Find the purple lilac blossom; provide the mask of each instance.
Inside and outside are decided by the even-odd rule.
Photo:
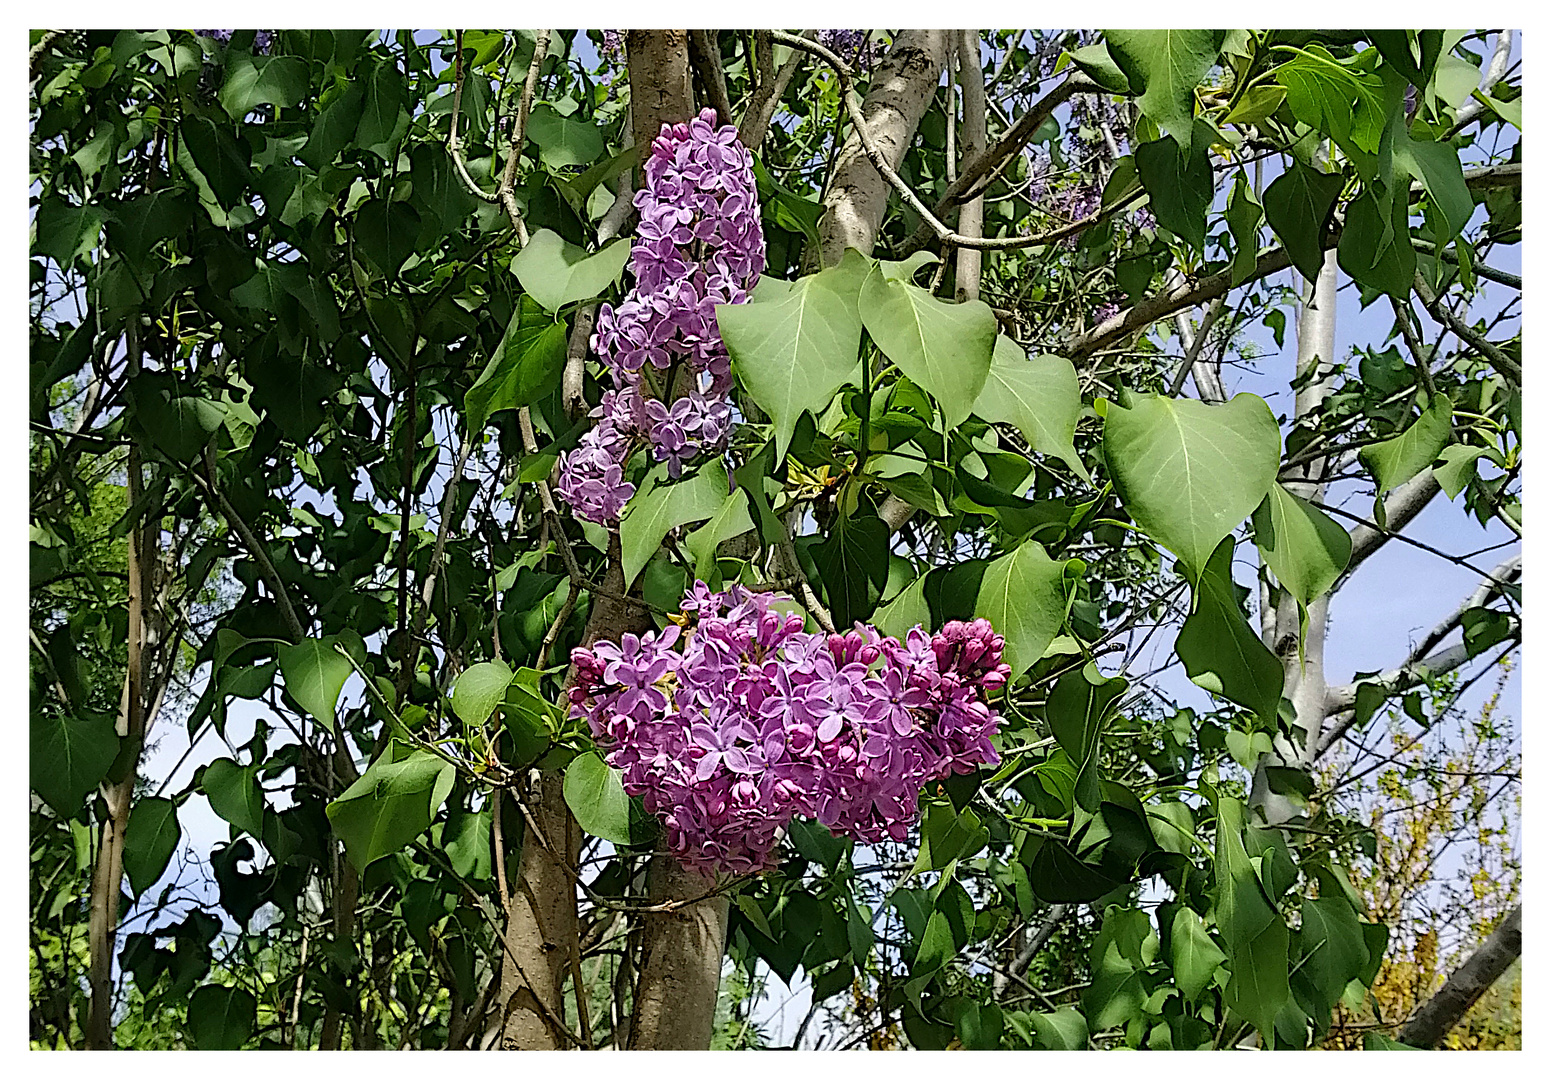
[[[624,788],[663,823],[667,846],[683,865],[707,874],[757,872],[771,867],[780,835],[795,814],[815,818],[835,834],[866,842],[907,838],[922,785],[1000,761],[990,737],[1001,723],[988,698],[1006,683],[1010,668],[1000,660],[1004,642],[985,620],[949,623],[936,635],[915,627],[900,642],[860,623],[843,635],[806,632],[801,616],[770,611],[771,595],[734,588],[715,594],[699,580],[683,599],[684,626],[573,650],[574,681],[569,693],[572,718],[585,719],[608,764],[622,771]]]
[[[743,303],[765,265],[765,248],[751,156],[732,125],[715,126],[715,110],[707,109],[686,124],[664,125],[643,168],[647,185],[634,196],[640,220],[630,257],[635,286],[618,306],[601,305],[591,346],[605,363],[615,388],[592,414],[600,424],[562,463],[558,490],[579,515],[600,524],[613,524],[634,487],[623,482],[622,468],[642,438],[651,442],[653,456],[676,479],[694,459],[725,449],[730,432],[731,363],[714,316],[717,305]]]

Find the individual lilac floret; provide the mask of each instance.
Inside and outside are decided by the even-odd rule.
[[[845,634],[806,633],[800,616],[770,610],[771,597],[734,587],[719,594],[697,581],[682,601],[683,632],[674,624],[661,635],[625,635],[618,645],[605,641],[573,651],[572,717],[585,720],[610,765],[622,771],[624,787],[663,823],[667,846],[684,865],[706,872],[749,873],[769,867],[780,835],[795,814],[815,818],[835,833],[866,842],[907,837],[922,785],[999,760],[991,738],[1000,721],[987,698],[1006,683],[1010,668],[999,661],[1004,642],[984,620],[950,623],[934,636],[917,627],[901,642],[860,623]]]
[[[743,303],[765,265],[765,249],[752,158],[731,125],[716,127],[714,110],[707,109],[686,124],[664,125],[645,164],[646,186],[633,197],[641,218],[630,256],[635,285],[619,305],[601,305],[591,345],[607,367],[620,402],[604,409],[614,434],[628,442],[617,462],[622,466],[637,441],[650,441],[654,460],[665,463],[674,479],[695,459],[725,449],[730,431],[731,361],[717,328],[716,306]],[[571,499],[577,512],[599,524],[612,524],[618,513],[614,498],[602,499],[597,487],[588,487],[588,497]],[[600,459],[561,471],[578,485],[592,481],[609,486],[603,475],[609,466]]]

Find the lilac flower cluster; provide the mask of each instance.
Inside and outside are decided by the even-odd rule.
[[[1006,682],[1010,669],[1000,661],[1004,641],[985,620],[951,622],[937,635],[916,627],[901,642],[860,623],[846,634],[806,633],[801,616],[770,611],[770,595],[734,587],[720,594],[698,581],[683,600],[683,626],[572,651],[575,679],[569,693],[572,717],[585,718],[608,763],[623,772],[623,784],[664,824],[667,846],[685,866],[709,872],[749,873],[768,868],[783,830],[794,815],[812,816],[834,833],[866,842],[906,838],[923,784],[1000,760],[990,738],[1001,721],[987,699]]]
[[[267,54],[273,42],[273,32],[269,30],[256,30],[252,50],[256,54]],[[212,38],[223,46],[229,44],[231,37],[235,31],[231,29],[197,29],[192,32],[196,35]]]
[[[577,514],[602,525],[614,522],[635,488],[623,478],[623,467],[640,440],[650,439],[654,456],[676,479],[687,462],[725,447],[732,422],[728,397],[732,384],[729,356],[717,330],[716,305],[743,303],[765,265],[765,246],[750,152],[738,142],[734,125],[716,127],[714,110],[707,109],[689,123],[663,127],[644,166],[646,185],[634,198],[641,219],[630,257],[635,286],[618,307],[601,306],[591,345],[609,368],[614,387],[591,414],[598,422],[562,462],[558,488]]]
[[[882,51],[881,45],[872,41],[868,30],[852,29],[820,29],[817,42],[835,53],[850,64],[871,70],[875,60]]]

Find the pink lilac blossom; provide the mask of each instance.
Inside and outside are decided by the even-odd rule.
[[[717,594],[698,580],[682,601],[684,626],[573,650],[574,682],[568,693],[572,718],[585,719],[607,762],[622,772],[624,788],[663,823],[667,846],[685,866],[707,873],[752,873],[769,868],[783,830],[795,814],[815,818],[835,834],[866,842],[906,839],[922,785],[999,761],[991,736],[1001,721],[987,699],[1006,683],[1010,668],[1000,660],[1004,642],[984,619],[950,623],[933,635],[916,626],[901,642],[860,623],[845,634],[807,633],[800,616],[771,610],[771,595],[735,587]]]
[[[676,479],[694,459],[725,449],[731,429],[731,363],[716,324],[716,305],[743,303],[766,263],[752,157],[731,125],[716,127],[714,110],[706,109],[686,124],[664,125],[644,166],[645,186],[634,198],[641,217],[630,258],[635,285],[619,306],[601,305],[591,346],[604,362],[615,388],[592,413],[599,425],[562,461],[558,490],[579,515],[600,524],[612,524],[635,488],[623,479],[623,467],[639,443],[649,440],[654,458]]]

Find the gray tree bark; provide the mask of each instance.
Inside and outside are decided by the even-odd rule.
[[[1449,977],[1445,984],[1417,1013],[1400,1032],[1400,1041],[1412,1046],[1431,1049],[1436,1046],[1458,1023],[1475,1003],[1522,954],[1521,906],[1517,904],[1484,944],[1459,968]]]
[[[945,30],[912,30],[899,33],[887,57],[879,66],[861,108],[871,136],[892,168],[898,168],[936,91],[954,35]],[[870,162],[854,129],[847,136],[838,155],[833,179],[824,200],[825,210],[820,225],[822,263],[827,266],[838,263],[848,247],[870,255],[887,206],[891,188]]]

